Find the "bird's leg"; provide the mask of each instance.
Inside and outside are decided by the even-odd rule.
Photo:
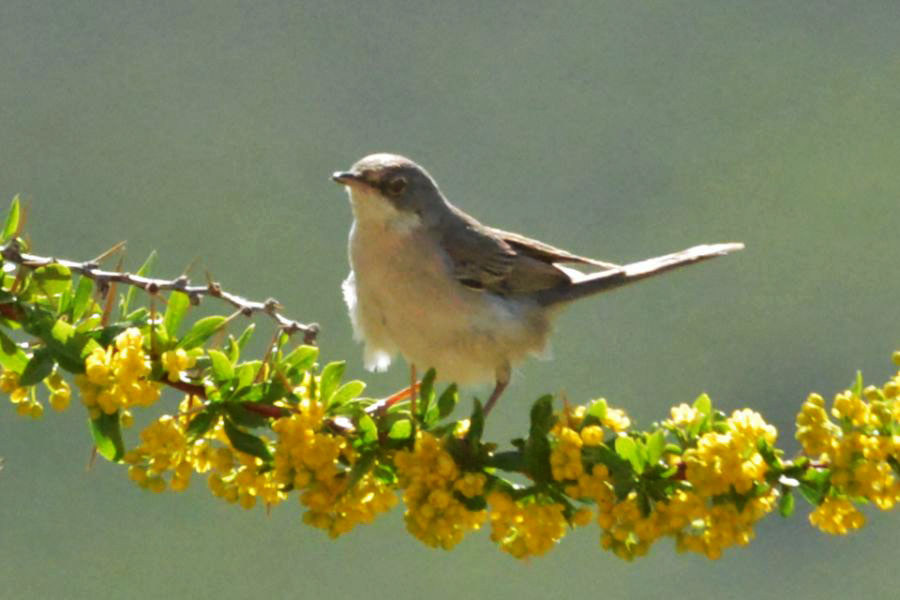
[[[506,364],[496,370],[496,382],[495,387],[484,407],[484,416],[488,415],[499,398],[508,385],[511,377],[511,369],[509,364]]]
[[[411,366],[411,385],[402,389],[379,401],[369,406],[366,411],[371,414],[380,414],[398,402],[403,400],[409,396],[411,403],[411,409],[415,414],[416,406],[416,400],[420,385],[416,378],[416,371],[414,366]]]

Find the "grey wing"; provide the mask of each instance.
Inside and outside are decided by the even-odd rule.
[[[465,215],[451,227],[446,227],[441,238],[441,245],[451,261],[453,274],[460,283],[472,289],[483,290],[502,295],[529,293],[571,284],[572,280],[566,272],[555,266],[552,262],[567,262],[562,256],[554,255],[548,250],[542,254],[525,252],[518,243],[522,237],[511,243],[499,234],[504,233],[484,226]],[[573,254],[566,258],[574,258]]]
[[[548,263],[577,263],[590,265],[608,269],[619,268],[620,265],[576,255],[542,242],[527,237],[523,235],[492,228],[492,232],[503,240],[518,252]]]

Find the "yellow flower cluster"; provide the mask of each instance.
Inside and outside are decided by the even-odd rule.
[[[668,427],[675,427],[687,430],[698,423],[703,420],[704,416],[699,410],[685,403],[683,403],[671,408],[670,412],[671,418],[665,421],[664,425]]]
[[[825,453],[831,448],[833,440],[840,436],[840,428],[831,422],[825,410],[824,398],[817,394],[810,394],[806,401],[802,404],[801,410],[796,419],[797,431],[795,437],[801,444],[806,454],[811,457],[817,457]]]
[[[599,427],[586,427],[579,433],[558,425],[555,432],[558,441],[551,454],[551,464],[555,480],[576,482],[565,487],[566,494],[573,498],[594,501],[597,506],[597,522],[604,531],[600,541],[603,547],[628,560],[644,555],[656,540],[664,536],[675,537],[678,549],[699,552],[711,558],[718,558],[726,547],[746,544],[753,536],[753,524],[774,508],[777,496],[775,490],[748,500],[741,511],[732,503],[713,502],[712,498],[730,491],[732,487],[739,493],[749,493],[755,484],[764,480],[767,467],[757,448],[757,439],[762,438],[770,444],[775,442],[776,431],[755,412],[746,410],[735,412],[725,423],[724,433],[707,433],[700,437],[696,448],[688,449],[682,458],[686,464],[686,477],[693,486],[692,490],[678,490],[668,499],[652,503],[644,515],[636,490],[617,502],[608,468],[601,464],[594,465],[587,474],[580,460],[580,447],[601,444],[603,435]],[[670,425],[687,428],[703,417],[695,408],[683,405],[673,409]]]
[[[532,496],[525,500],[517,501],[504,492],[495,491],[488,494],[487,501],[490,506],[491,539],[498,544],[502,550],[519,559],[542,555],[551,549],[566,533],[568,524],[563,512],[565,507],[559,503],[542,503]],[[582,524],[586,519],[578,518]]]
[[[282,485],[272,470],[267,468],[262,459],[233,449],[227,446],[214,446],[206,439],[194,443],[197,447],[195,451],[194,468],[199,472],[208,469],[212,471],[208,479],[208,485],[213,495],[231,503],[236,503],[246,510],[254,508],[260,499],[267,508],[283,502],[287,496]],[[215,428],[213,435],[215,440],[228,440],[220,424]]]
[[[15,405],[17,413],[21,416],[29,416],[38,420],[43,414],[44,407],[37,398],[32,386],[20,386],[20,375],[14,371],[4,370],[0,374],[0,390],[10,396],[11,403]],[[68,406],[71,398],[71,389],[69,385],[55,369],[44,381],[50,392],[49,402],[52,408],[58,412],[64,411]]]
[[[404,494],[403,499],[406,506],[405,519],[408,531],[417,538],[429,546],[450,549],[461,541],[467,532],[479,529],[486,519],[486,510],[471,510],[457,497],[457,493],[467,498],[474,498],[483,494],[486,478],[485,474],[461,472],[452,457],[443,447],[440,439],[429,433],[420,431],[417,435],[413,449],[396,452],[394,461]]]
[[[186,418],[163,415],[140,433],[140,445],[125,454],[124,461],[129,464],[129,477],[141,487],[156,492],[185,490],[189,486],[192,474],[209,472],[208,485],[212,494],[230,503],[236,503],[246,509],[252,509],[260,498],[268,507],[281,502],[287,497],[271,470],[266,468],[262,459],[232,449],[220,420],[203,438],[190,442],[185,431]],[[182,413],[190,413],[191,398],[186,398],[179,407]]]
[[[85,360],[85,374],[77,376],[75,381],[81,392],[82,400],[94,419],[102,413],[113,414],[119,409],[134,406],[150,406],[158,400],[160,393],[160,384],[147,378],[150,372],[150,360],[143,348],[143,336],[137,328],[129,328],[116,337],[113,345],[107,348],[95,348]]]
[[[601,537],[602,548],[611,550],[618,556],[627,560],[631,560],[636,557],[645,555],[654,541],[663,535],[664,531],[661,526],[663,504],[660,510],[653,511],[646,517],[642,516],[637,500],[636,492],[631,492],[625,499],[619,502],[615,502],[611,499],[604,502],[598,512],[598,523],[604,531]]]
[[[58,371],[54,371],[45,381],[50,391],[49,403],[54,410],[58,412],[64,411],[69,405],[71,397],[71,389],[68,383],[64,380]]]
[[[584,444],[582,436],[579,432],[557,423],[552,432],[557,442],[551,451],[550,460],[553,478],[560,482],[576,480],[583,474],[583,469],[581,453],[582,445]],[[602,443],[602,429],[596,426],[591,426],[582,430],[590,430],[589,437],[593,436],[594,431],[601,429],[600,438]]]
[[[726,429],[724,433],[711,432],[703,434],[699,439],[696,446],[685,451],[683,459],[687,466],[686,477],[700,496],[709,497],[727,493],[733,487],[738,494],[747,494],[757,482],[763,481],[768,468],[763,458],[757,450],[757,442],[761,437],[769,444],[774,444],[776,436],[776,428],[767,424],[758,413],[748,409],[735,411],[725,422]]]
[[[900,437],[892,434],[900,422],[900,371],[882,387],[868,386],[860,393],[848,390],[835,395],[830,413],[838,423],[833,422],[826,410],[824,398],[817,394],[810,394],[797,417],[797,438],[810,458],[830,468],[831,489],[821,505],[810,514],[810,522],[823,531],[835,534],[843,534],[863,526],[865,518],[847,497],[861,497],[867,499],[883,510],[891,510],[900,500],[900,482],[891,465],[900,457]],[[895,353],[895,362],[900,354]]]
[[[17,414],[24,417],[27,416],[37,419],[41,417],[43,413],[43,405],[36,400],[32,387],[23,387],[19,385],[19,374],[13,371],[5,370],[0,375],[0,390],[10,396],[11,403],[16,406],[16,410]]]
[[[320,403],[305,398],[299,405],[297,413],[277,420],[272,427],[278,436],[274,456],[274,479],[282,486],[291,486],[300,492],[300,502],[308,509],[304,516],[304,522],[327,531],[333,538],[345,533],[359,524],[370,524],[379,514],[387,511],[397,503],[396,495],[369,472],[349,488],[349,470],[342,463],[353,465],[358,457],[344,438],[323,430],[324,409]]]
[[[763,495],[751,499],[740,509],[732,503],[726,503],[709,505],[705,500],[692,494],[681,492],[661,512],[671,528],[685,520],[689,520],[689,527],[676,531],[676,548],[680,551],[690,551],[704,554],[707,558],[715,560],[721,556],[723,550],[734,545],[747,545],[755,535],[753,525],[772,511],[777,503],[778,493],[773,489]]]
[[[129,477],[141,487],[159,493],[166,490],[167,484],[164,476],[168,470],[172,472],[171,487],[172,491],[181,491],[187,488],[193,470],[191,446],[178,420],[170,415],[163,415],[140,433],[141,444],[125,454],[124,460],[129,466]]]
[[[810,523],[825,532],[832,534],[845,534],[853,530],[861,528],[865,523],[865,517],[849,499],[829,497],[824,500],[809,516]]]
[[[666,501],[657,501],[647,515],[642,515],[636,492],[631,492],[624,500],[610,505],[598,515],[598,521],[604,532],[600,542],[603,547],[611,550],[619,557],[628,560],[645,555],[654,542],[665,535],[676,538],[676,548],[680,551],[690,551],[703,554],[711,559],[718,559],[726,548],[736,545],[746,545],[754,536],[753,525],[774,509],[777,495],[773,490],[761,497],[750,499],[741,510],[732,503],[714,503],[692,491],[678,490]]]
[[[170,350],[163,353],[160,358],[163,367],[167,373],[167,379],[171,382],[176,382],[180,380],[183,372],[193,367],[196,363],[196,357],[187,353],[182,347],[175,350]]]

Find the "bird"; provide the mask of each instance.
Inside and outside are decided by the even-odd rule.
[[[348,246],[350,273],[341,286],[356,341],[363,343],[364,367],[371,371],[385,371],[399,353],[411,368],[410,397],[415,398],[416,367],[434,368],[439,379],[465,384],[494,383],[493,391],[482,409],[488,415],[510,382],[513,366],[546,350],[554,317],[569,303],[677,268],[743,249],[742,243],[709,244],[625,265],[583,257],[522,235],[485,225],[448,201],[429,172],[410,159],[397,154],[375,153],[358,160],[349,170],[333,172],[332,180],[347,189],[353,217]],[[588,273],[568,265],[578,265]]]

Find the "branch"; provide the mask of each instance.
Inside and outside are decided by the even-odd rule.
[[[278,311],[283,307],[273,297],[263,301],[253,301],[236,294],[223,290],[218,282],[210,282],[206,286],[192,285],[188,277],[183,275],[171,280],[146,277],[125,272],[106,271],[101,269],[96,261],[75,262],[71,260],[46,257],[23,253],[18,242],[14,240],[0,247],[0,256],[6,261],[30,268],[36,268],[54,264],[58,264],[93,280],[98,284],[98,288],[105,293],[110,283],[121,283],[142,289],[151,295],[155,295],[162,291],[178,291],[188,295],[192,304],[197,306],[204,295],[221,299],[236,308],[244,315],[249,317],[256,313],[266,314],[275,320],[280,329],[288,334],[302,332],[306,344],[314,343],[320,328],[317,323],[305,324],[287,318]]]

